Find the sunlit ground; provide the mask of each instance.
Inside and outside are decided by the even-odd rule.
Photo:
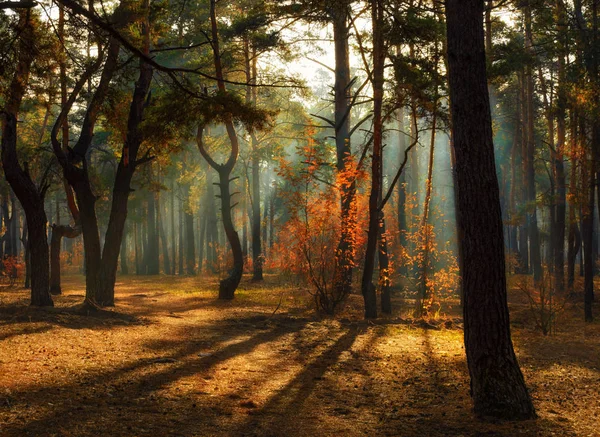
[[[353,296],[342,314],[336,319],[320,319],[313,314],[310,297],[297,287],[288,287],[280,277],[268,276],[264,284],[254,284],[245,278],[234,302],[216,301],[217,278],[125,277],[118,280],[116,306],[111,312],[84,316],[73,311],[83,298],[83,276],[71,275],[64,278],[64,295],[55,298],[56,309],[37,310],[27,307],[28,297],[26,290],[3,287],[0,296],[0,435],[5,436],[357,436],[464,436],[563,435],[598,436],[600,419],[600,324],[584,325],[580,320],[580,303],[570,304],[557,321],[557,334],[545,337],[533,329],[523,296],[512,290],[513,335],[519,358],[538,411],[539,420],[513,423],[481,423],[472,416],[460,321],[452,314],[452,323],[416,323],[406,318],[408,303],[395,300],[396,307],[404,306],[404,313],[371,323],[361,321],[360,296]]]

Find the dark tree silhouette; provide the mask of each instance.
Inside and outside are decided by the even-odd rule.
[[[456,156],[456,180],[458,192],[458,224],[463,236],[461,243],[463,251],[464,330],[465,346],[475,412],[479,416],[512,419],[527,419],[535,417],[535,411],[515,355],[511,339],[506,290],[505,259],[499,189],[494,158],[490,105],[487,84],[483,21],[483,0],[448,0],[446,6],[449,79],[453,137]]]

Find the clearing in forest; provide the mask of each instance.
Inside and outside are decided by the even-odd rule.
[[[579,323],[581,310],[576,304],[566,310],[553,336],[543,336],[529,325],[527,307],[511,292],[514,345],[539,415],[539,420],[511,423],[477,421],[472,414],[460,319],[453,317],[427,325],[396,316],[371,323],[361,321],[361,297],[352,295],[341,316],[323,319],[315,316],[308,297],[301,289],[284,286],[278,277],[268,276],[264,284],[253,284],[245,277],[234,301],[223,302],[216,299],[217,278],[122,277],[118,280],[115,309],[90,316],[76,313],[77,306],[83,299],[83,276],[66,276],[63,295],[56,298],[56,308],[40,310],[28,307],[28,291],[4,287],[0,292],[0,435],[5,436],[345,436],[576,436],[599,436],[600,325]],[[395,300],[395,309],[405,303]]]

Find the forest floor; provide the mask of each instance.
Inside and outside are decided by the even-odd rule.
[[[74,275],[64,277],[64,294],[55,298],[56,308],[45,310],[28,307],[28,291],[18,288],[0,288],[0,436],[7,436],[345,436],[600,436],[600,323],[583,324],[581,303],[568,304],[558,319],[555,334],[546,336],[535,330],[525,301],[516,289],[510,292],[514,345],[540,418],[522,422],[480,422],[473,417],[458,308],[446,309],[447,317],[428,323],[413,321],[401,314],[370,323],[361,320],[361,297],[352,295],[342,314],[335,318],[318,318],[310,308],[311,299],[297,287],[285,286],[280,278],[269,275],[261,285],[244,278],[235,300],[226,303],[215,299],[218,278],[124,277],[118,279],[115,309],[87,316],[76,312],[84,293],[83,277]]]

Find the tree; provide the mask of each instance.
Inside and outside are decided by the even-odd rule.
[[[44,207],[44,198],[49,186],[45,177],[38,186],[32,178],[27,161],[22,167],[19,161],[17,153],[17,117],[29,80],[30,70],[36,54],[36,25],[37,19],[30,10],[20,10],[17,28],[20,34],[16,65],[13,77],[2,113],[2,128],[1,155],[5,176],[23,208],[27,222],[29,250],[31,273],[31,304],[38,306],[52,306],[53,302],[49,292],[49,251],[47,241],[47,219]]]
[[[127,204],[131,190],[131,181],[137,167],[153,158],[148,155],[138,159],[138,153],[144,137],[140,127],[146,106],[146,102],[153,74],[153,67],[141,57],[139,61],[139,76],[134,88],[126,128],[126,135],[114,180],[109,220],[105,236],[105,245],[101,246],[99,225],[95,206],[97,199],[92,187],[89,171],[88,153],[101,106],[106,98],[110,83],[118,67],[118,58],[121,44],[116,36],[110,36],[107,50],[108,54],[99,83],[88,107],[82,125],[80,137],[74,147],[64,152],[57,137],[58,132],[81,90],[91,75],[99,66],[102,56],[95,63],[78,81],[55,123],[51,136],[53,149],[63,170],[64,176],[74,190],[79,208],[85,252],[86,272],[86,304],[106,306],[114,305],[114,288],[121,242],[127,214]],[[139,51],[147,56],[150,49],[150,27],[148,19],[148,5],[144,5],[145,19],[141,19],[142,49]],[[120,6],[113,15],[120,26],[124,26],[128,19],[128,13]],[[64,5],[73,8],[69,2],[65,0]]]
[[[447,23],[447,43],[453,139],[456,156],[456,178],[458,193],[458,225],[462,231],[464,304],[463,309],[465,345],[475,412],[479,416],[512,419],[527,419],[535,417],[535,411],[515,355],[511,339],[507,301],[503,230],[498,183],[495,166],[490,108],[487,81],[483,21],[483,0],[448,0],[446,5]]]
[[[205,124],[201,124],[198,129],[197,142],[200,153],[212,168],[217,171],[219,178],[222,220],[225,231],[233,256],[233,267],[229,276],[220,282],[219,293],[219,299],[232,299],[242,277],[244,260],[240,239],[232,220],[231,209],[236,205],[231,206],[230,177],[231,173],[237,161],[239,150],[239,143],[231,114],[225,114],[224,121],[231,148],[229,156],[225,164],[218,164],[210,155],[204,146],[203,137]],[[216,18],[216,0],[210,0],[210,14],[213,55],[219,93],[226,94],[219,42],[218,30]]]

